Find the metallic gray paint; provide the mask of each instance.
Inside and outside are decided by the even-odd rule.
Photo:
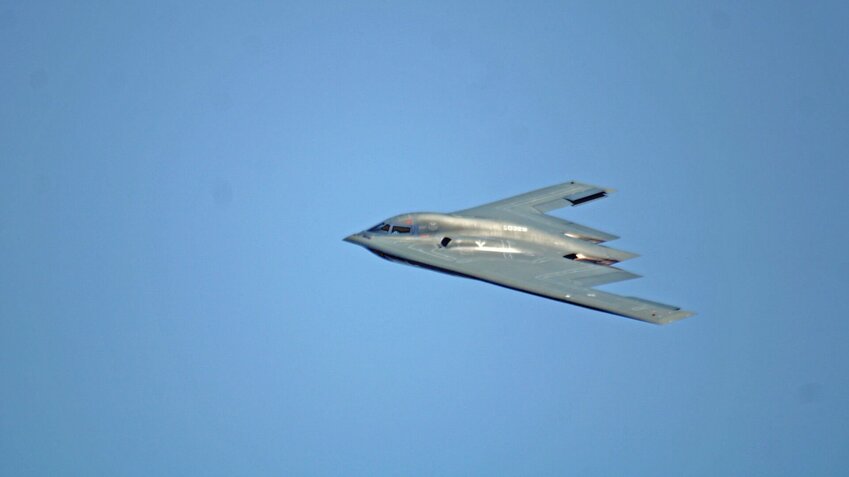
[[[633,297],[625,297],[591,288],[599,285],[639,277],[611,265],[638,255],[600,245],[618,237],[548,215],[543,212],[562,207],[581,205],[608,195],[612,190],[575,182],[567,182],[477,207],[448,214],[425,212],[399,215],[386,220],[389,225],[412,228],[412,233],[361,232],[345,237],[345,241],[362,246],[385,259],[484,281],[531,294],[657,324],[665,324],[694,314],[676,307]]]

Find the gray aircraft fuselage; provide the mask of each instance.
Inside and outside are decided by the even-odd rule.
[[[577,260],[609,264],[635,257],[635,254],[605,247],[588,241],[546,231],[524,224],[509,221],[469,217],[429,212],[420,212],[395,216],[372,228],[346,237],[345,241],[360,245],[384,258],[409,263],[416,263],[415,259],[404,256],[403,251],[399,252],[399,245],[428,244],[448,252],[454,251],[459,254],[474,253],[493,253],[532,258],[549,255],[559,257],[575,254]],[[388,230],[380,230],[381,225],[389,225]],[[405,232],[396,232],[396,227]]]
[[[554,209],[577,206],[606,197],[613,190],[571,181],[448,214],[428,212],[412,213],[395,216],[369,229],[346,237],[345,241],[359,245],[386,259],[480,280],[531,294],[656,324],[664,324],[693,315],[675,306],[598,290],[593,287],[639,277],[613,265],[638,255],[600,244],[618,238],[614,235],[545,214]]]

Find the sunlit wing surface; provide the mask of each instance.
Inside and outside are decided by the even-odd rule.
[[[506,220],[520,220],[556,233],[563,233],[570,236],[599,243],[617,239],[617,236],[545,214],[550,211],[565,207],[579,206],[605,197],[615,190],[572,181],[566,183],[540,189],[479,206],[454,212],[457,215]]]
[[[575,182],[569,182],[448,214],[428,213],[406,214],[392,218],[368,230],[348,237],[347,241],[359,244],[386,259],[479,280],[535,295],[657,324],[664,324],[693,315],[677,307],[638,298],[618,295],[593,288],[597,286],[638,277],[613,265],[636,256],[632,253],[599,245],[617,236],[547,215],[545,212],[563,207],[578,206],[607,196],[612,190]]]
[[[500,253],[469,251],[465,253],[452,252],[450,246],[441,248],[422,244],[398,243],[384,251],[388,258],[394,258],[411,264],[481,280],[513,289],[581,306],[658,324],[664,324],[690,316],[691,312],[683,311],[678,308],[631,297],[626,297],[594,289],[590,287],[639,277],[638,275],[613,267],[575,261],[560,257],[540,256],[524,253]]]
[[[532,215],[546,212],[564,207],[574,206],[605,197],[615,190],[571,181],[525,193],[479,206],[455,212],[454,214],[472,216],[498,217],[500,212]]]

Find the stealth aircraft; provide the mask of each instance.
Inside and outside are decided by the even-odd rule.
[[[476,207],[449,213],[409,213],[390,218],[365,231],[348,236],[345,241],[360,245],[385,259],[491,283],[516,290],[584,307],[656,324],[664,324],[685,318],[694,314],[678,307],[634,297],[628,297],[595,289],[596,286],[639,277],[614,265],[637,255],[600,245],[619,237],[546,214],[555,209],[582,205],[607,196],[612,190],[573,181],[541,189]]]

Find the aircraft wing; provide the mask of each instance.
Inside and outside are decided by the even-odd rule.
[[[488,248],[488,244],[463,250],[422,244],[399,243],[382,251],[390,256],[412,264],[448,273],[477,279],[520,291],[584,307],[656,324],[664,324],[691,316],[692,312],[684,311],[677,307],[633,297],[627,297],[594,289],[593,286],[638,277],[628,272],[614,267],[574,261],[565,258],[530,254],[513,253],[509,242],[495,244]]]
[[[528,223],[555,233],[563,233],[573,237],[598,243],[616,239],[616,235],[597,230],[545,214],[549,211],[565,207],[572,207],[605,197],[615,190],[572,181],[525,193],[475,207],[454,212],[455,215],[517,221]]]

